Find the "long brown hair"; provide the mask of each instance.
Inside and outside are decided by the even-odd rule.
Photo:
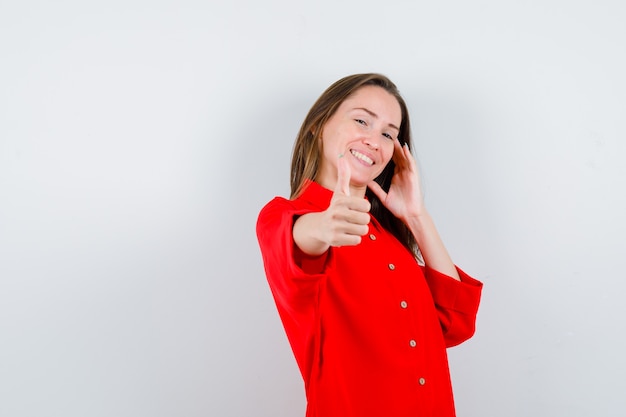
[[[300,195],[307,180],[315,180],[318,174],[322,153],[320,136],[327,121],[336,111],[343,101],[362,87],[372,85],[380,87],[395,97],[401,108],[402,119],[398,138],[401,144],[407,144],[412,149],[409,115],[407,107],[395,84],[384,75],[373,73],[351,75],[338,80],[327,89],[322,94],[312,106],[304,120],[294,144],[291,167],[291,198],[295,198]],[[406,225],[389,211],[368,187],[366,195],[371,204],[371,214],[420,260],[421,257],[414,237]],[[375,179],[385,191],[389,190],[395,167],[395,163],[391,160],[379,176]]]

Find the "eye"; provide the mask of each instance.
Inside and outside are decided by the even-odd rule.
[[[394,139],[392,135],[387,133],[383,133],[383,136],[387,138],[388,139],[394,140],[392,139]]]
[[[366,126],[367,124],[364,120],[360,119],[355,119],[356,122],[362,125]]]

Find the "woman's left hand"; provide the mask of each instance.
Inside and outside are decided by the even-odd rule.
[[[412,218],[421,216],[425,211],[418,169],[415,161],[408,146],[402,146],[397,138],[394,142],[394,149],[393,160],[395,164],[395,168],[390,187],[388,192],[385,192],[377,182],[371,181],[368,186],[384,205],[392,214],[406,223]]]

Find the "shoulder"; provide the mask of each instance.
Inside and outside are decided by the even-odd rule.
[[[257,220],[257,232],[262,230],[266,231],[274,229],[296,213],[302,210],[301,204],[299,204],[297,200],[291,200],[281,197],[275,197],[264,205],[260,211]]]
[[[293,199],[288,199],[281,197],[275,197],[271,200],[261,209],[257,222],[257,227],[264,225],[273,225],[284,222],[287,219],[292,219],[294,215],[301,215],[309,212],[325,210],[328,206],[333,193],[310,180],[300,195]]]
[[[314,211],[322,210],[327,207],[330,200],[330,196],[325,194],[330,193],[316,183],[309,181],[300,195],[293,199],[289,199],[278,196],[269,201],[260,211],[259,218],[270,213],[290,211]]]
[[[272,199],[267,203],[263,206],[259,213],[259,219],[269,214],[274,213],[278,211],[283,211],[296,210],[298,207],[297,200],[290,200],[283,197],[277,196]]]

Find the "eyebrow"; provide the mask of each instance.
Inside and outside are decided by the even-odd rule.
[[[360,110],[364,111],[374,118],[378,118],[378,115],[372,111],[366,108],[360,107],[358,108],[353,109],[356,110]],[[388,126],[395,129],[399,132],[400,131],[399,127],[395,126],[395,125],[390,123]]]

